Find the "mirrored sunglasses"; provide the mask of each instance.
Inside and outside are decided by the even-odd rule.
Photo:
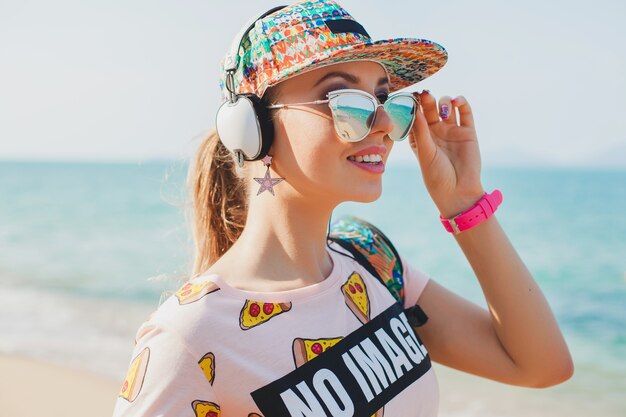
[[[389,134],[390,140],[401,141],[407,137],[414,123],[418,102],[411,93],[401,92],[391,94],[383,103],[379,103],[378,99],[365,91],[356,89],[342,89],[333,91],[327,94],[328,99],[288,104],[278,103],[266,107],[270,109],[276,109],[315,104],[328,104],[331,110],[335,129],[340,138],[349,142],[356,142],[362,140],[370,133],[375,121],[378,108],[382,107],[393,122],[393,129]]]

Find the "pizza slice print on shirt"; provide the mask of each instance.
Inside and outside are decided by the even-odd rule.
[[[206,295],[219,290],[220,288],[212,281],[207,281],[201,282],[197,282],[189,281],[182,286],[175,294],[178,300],[180,305],[190,304],[198,300]]]
[[[210,384],[213,385],[215,377],[215,355],[211,352],[209,352],[200,359],[198,363]]]
[[[150,349],[147,347],[132,360],[132,361],[118,396],[123,398],[130,402],[134,401],[140,393],[144,380],[150,355]]]
[[[296,368],[312,360],[339,342],[344,337],[338,337],[336,338],[331,338],[309,339],[298,338],[294,339],[292,347],[294,360]]]
[[[196,417],[220,417],[220,407],[218,404],[211,402],[199,400],[194,400],[191,405],[194,411]]]
[[[241,329],[246,330],[259,325],[278,315],[290,310],[292,306],[292,302],[284,303],[270,303],[258,302],[250,300],[246,300],[240,314],[239,321]]]
[[[362,324],[369,322],[370,318],[370,302],[366,286],[361,276],[357,272],[353,272],[347,281],[341,288],[343,295],[344,293],[345,302],[348,307]]]

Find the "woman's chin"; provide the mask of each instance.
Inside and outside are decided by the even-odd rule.
[[[375,201],[379,199],[382,194],[382,184],[376,184],[378,185],[371,184],[368,188],[363,184],[356,185],[350,189],[350,201],[358,202],[363,203],[367,203]]]

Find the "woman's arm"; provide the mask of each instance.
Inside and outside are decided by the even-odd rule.
[[[447,290],[433,281],[429,282],[418,301],[431,319],[419,331],[434,360],[450,366],[492,379],[516,385],[543,387],[559,383],[569,378],[573,372],[572,360],[554,317],[540,289],[512,246],[496,218],[492,216],[482,223],[454,236],[475,272],[487,301],[489,312]],[[481,161],[472,111],[468,101],[461,95],[452,100],[449,96],[440,97],[439,104],[426,89],[418,95],[422,110],[417,112],[410,140],[411,147],[419,163],[426,188],[444,218],[449,218],[466,210],[484,195],[480,175]]]
[[[550,308],[539,287],[513,247],[494,215],[482,223],[455,236],[477,277],[487,301],[488,311],[458,296],[431,280],[424,290],[418,301],[429,317],[427,324],[419,328],[419,333],[434,360],[450,367],[509,384],[532,387],[546,387],[560,383],[570,378],[573,372],[573,364],[569,351]]]

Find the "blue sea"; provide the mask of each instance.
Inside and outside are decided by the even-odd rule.
[[[189,231],[188,202],[185,186],[187,164],[183,160],[136,164],[119,163],[0,162],[0,351],[37,357],[97,371],[122,380],[133,348],[133,333],[150,312],[183,281],[191,269],[193,248]],[[501,189],[505,200],[496,214],[507,235],[544,292],[560,324],[575,361],[575,377],[555,388],[535,390],[490,383],[481,387],[500,397],[469,400],[475,382],[484,380],[441,368],[442,401],[448,401],[444,415],[455,416],[579,415],[626,416],[626,214],[626,171],[483,168],[483,184],[486,190]],[[479,284],[455,240],[440,225],[437,211],[421,181],[419,166],[386,166],[383,196],[371,204],[345,203],[336,209],[333,218],[349,213],[367,218],[393,240],[400,253],[445,286],[476,303],[485,306]],[[496,405],[507,400],[512,406],[501,409]]]

